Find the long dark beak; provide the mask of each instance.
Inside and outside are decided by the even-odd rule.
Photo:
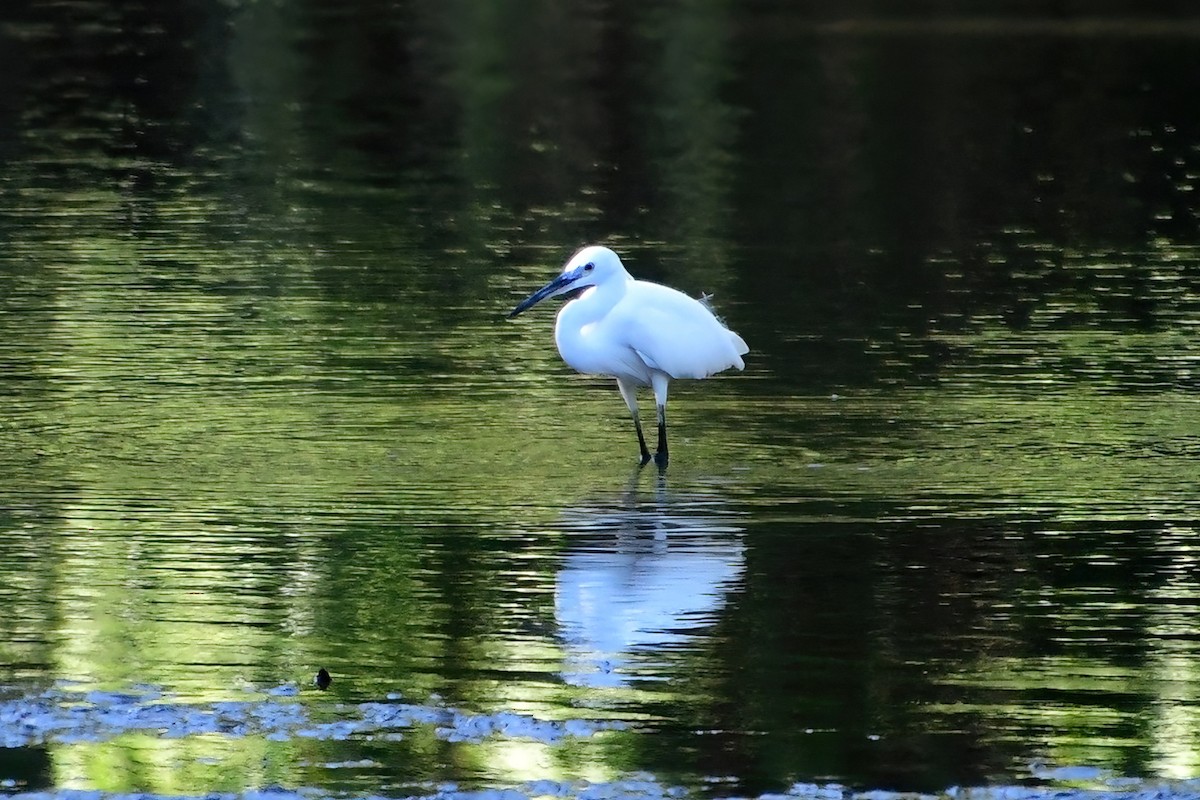
[[[566,291],[568,286],[578,279],[581,273],[578,269],[568,273],[563,273],[519,303],[508,315],[509,319],[513,318],[547,298]]]

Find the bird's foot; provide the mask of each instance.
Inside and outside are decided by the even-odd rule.
[[[665,470],[668,465],[669,457],[668,452],[664,450],[659,450],[654,456],[654,461],[660,470]]]
[[[641,454],[640,461],[640,466],[644,467],[646,465],[652,460],[652,456],[648,450],[643,450]]]

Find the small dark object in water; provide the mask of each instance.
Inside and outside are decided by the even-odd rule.
[[[332,684],[332,678],[328,671],[324,668],[320,668],[314,679],[314,683],[318,689],[323,690],[327,689]]]

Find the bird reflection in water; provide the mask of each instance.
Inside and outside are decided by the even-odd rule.
[[[660,664],[670,660],[669,651],[693,640],[717,619],[730,591],[739,585],[745,572],[741,522],[715,488],[676,493],[668,491],[664,474],[656,475],[653,493],[642,493],[637,484],[637,475],[625,491],[606,502],[603,498],[565,509],[562,525],[570,540],[556,577],[556,617],[566,650],[563,678],[571,684],[594,687],[615,687],[629,684],[635,661],[639,680],[659,678],[645,668],[652,658]]]

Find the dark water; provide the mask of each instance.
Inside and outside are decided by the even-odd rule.
[[[701,1],[649,8],[625,4],[75,2],[9,3],[0,20],[0,792],[79,790],[187,795],[271,789],[321,795],[578,796],[841,795],[836,787],[937,792],[955,786],[1129,787],[1200,778],[1200,350],[1195,333],[1200,311],[1200,22],[1167,3],[1039,10],[1015,2],[960,12],[914,6],[903,17],[862,2],[834,14],[798,5]],[[672,467],[639,471],[627,412],[608,381],[571,376],[553,351],[550,309],[507,323],[503,314],[591,240],[615,246],[636,275],[707,293],[752,347],[745,372],[672,388]],[[309,685],[320,666],[335,678],[324,694]]]

